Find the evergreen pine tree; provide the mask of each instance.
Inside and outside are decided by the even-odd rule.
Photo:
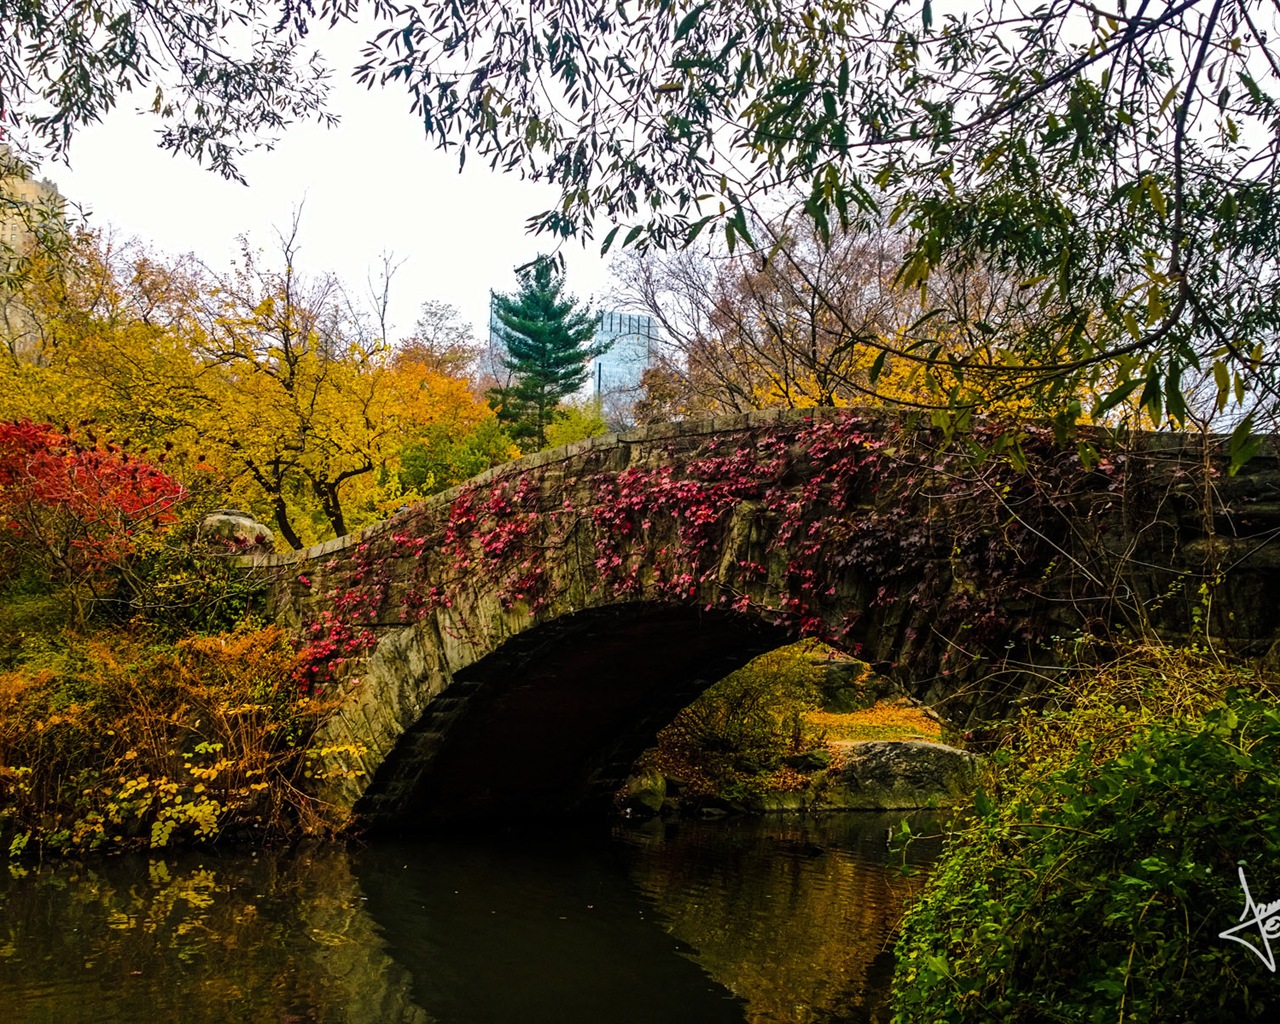
[[[494,329],[507,351],[501,362],[513,374],[514,384],[492,390],[499,407],[499,417],[512,424],[511,434],[518,442],[539,449],[546,446],[546,428],[561,400],[577,392],[588,378],[587,362],[606,351],[609,343],[593,343],[598,318],[589,307],[579,307],[575,298],[562,295],[564,280],[549,257],[541,256],[519,275],[519,290],[513,295],[495,295],[493,301]]]

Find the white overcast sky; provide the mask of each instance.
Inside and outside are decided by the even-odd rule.
[[[510,292],[515,286],[514,267],[553,247],[554,239],[526,235],[525,220],[553,204],[555,192],[470,161],[460,176],[456,158],[429,145],[401,87],[364,91],[349,76],[367,29],[345,27],[337,31],[314,31],[311,38],[334,70],[329,107],[343,119],[336,129],[301,123],[288,129],[275,149],[252,154],[240,164],[249,186],[230,182],[184,158],[161,152],[155,144],[154,119],[136,113],[128,99],[102,124],[83,131],[73,142],[69,166],[48,161],[37,171],[91,213],[91,223],[146,242],[171,256],[192,251],[213,267],[223,267],[238,251],[237,237],[245,233],[256,247],[269,250],[297,204],[303,203],[299,264],[304,272],[335,271],[353,291],[361,293],[383,250],[405,261],[392,285],[392,341],[410,331],[422,301],[433,299],[454,303],[482,339],[485,335],[489,288]],[[582,300],[607,292],[607,270],[597,243],[566,243],[568,289]]]

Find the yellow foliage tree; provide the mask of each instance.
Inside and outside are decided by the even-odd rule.
[[[418,494],[401,486],[400,453],[427,431],[466,435],[493,417],[492,411],[469,391],[467,383],[393,350],[370,330],[333,277],[305,281],[295,271],[294,236],[283,239],[278,270],[246,248],[234,272],[215,276],[191,260],[164,263],[133,247],[119,247],[99,234],[79,233],[66,265],[24,296],[41,343],[11,352],[0,369],[0,417],[76,423],[107,433],[128,449],[151,450],[191,487],[269,519],[291,548],[351,531]],[[494,457],[509,458],[509,442]]]
[[[641,419],[658,420],[775,407],[894,405],[934,413],[943,419],[989,411],[1012,418],[1038,413],[1000,341],[1029,327],[1012,316],[1011,284],[979,267],[935,277],[927,309],[918,290],[902,288],[897,279],[902,253],[900,240],[890,231],[851,231],[822,238],[810,226],[759,224],[762,250],[701,257],[687,251],[666,258],[637,253],[619,265],[626,302],[657,320],[666,344],[645,377],[646,395],[637,409]]]

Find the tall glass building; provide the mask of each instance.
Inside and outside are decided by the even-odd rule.
[[[581,395],[601,401],[616,396],[628,396],[632,404],[639,395],[642,375],[649,363],[652,349],[657,337],[656,323],[650,316],[615,312],[602,312],[595,336],[596,342],[609,342],[610,346],[607,351],[592,360],[590,367],[590,378]]]

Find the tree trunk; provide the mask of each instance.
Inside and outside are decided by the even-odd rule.
[[[277,495],[274,499],[273,503],[275,522],[286,542],[295,550],[303,549],[304,545],[294,530],[288,517],[288,512],[286,504],[282,496]]]

